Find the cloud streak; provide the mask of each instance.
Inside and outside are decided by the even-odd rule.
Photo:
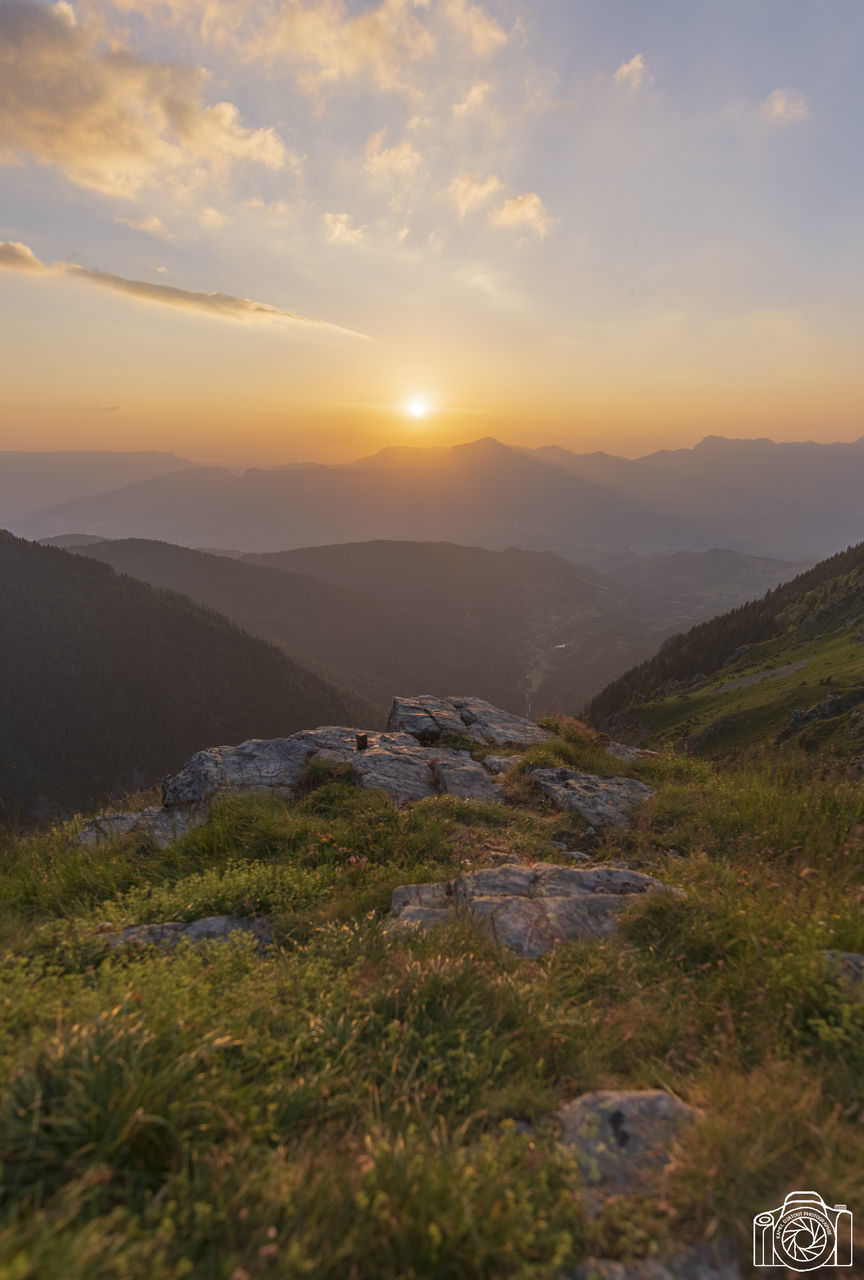
[[[154,303],[239,322],[260,321],[300,325],[369,341],[368,336],[329,322],[316,320],[262,303],[217,292],[208,293],[185,290],[172,286],[131,279],[101,270],[86,268],[74,263],[56,263],[48,265],[40,261],[29,247],[20,242],[0,242],[0,267],[38,275],[64,275],[119,292],[138,301]]]

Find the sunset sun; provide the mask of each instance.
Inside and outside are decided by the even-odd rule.
[[[406,404],[405,408],[408,415],[416,419],[421,419],[426,417],[429,412],[429,405],[427,401],[421,398],[413,398]]]

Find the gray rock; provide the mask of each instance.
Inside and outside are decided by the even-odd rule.
[[[426,750],[409,734],[397,732],[367,733],[368,747],[357,751],[355,728],[325,727],[271,740],[251,740],[234,747],[216,747],[195,754],[181,771],[163,782],[163,803],[169,807],[193,805],[222,793],[246,790],[268,790],[292,796],[308,762],[318,759],[351,765],[359,786],[384,791],[398,806],[441,793],[490,802],[500,798],[500,789],[469,752],[446,749]]]
[[[501,860],[494,865],[441,884],[399,887],[394,891],[389,930],[405,927],[429,928],[452,919],[457,912],[475,917],[498,942],[521,956],[535,958],[570,940],[604,937],[616,930],[619,915],[641,896],[650,893],[682,893],[642,873],[604,867],[578,868],[548,864],[528,864]]]
[[[742,1274],[740,1265],[731,1247],[702,1243],[692,1247],[677,1250],[661,1259],[646,1259],[624,1263],[616,1261],[600,1259],[589,1259],[567,1276],[565,1280],[741,1280]]]
[[[605,778],[588,774],[582,774],[566,768],[529,769],[526,775],[558,808],[577,812],[592,826],[621,825],[628,821],[635,807],[654,793],[654,788],[634,779],[618,778]]]
[[[165,848],[189,831],[203,824],[207,817],[206,809],[202,806],[180,809],[168,809],[158,806],[151,806],[139,812],[122,812],[101,814],[85,824],[78,835],[78,842],[87,847],[117,839],[133,836],[143,845]]]
[[[562,1108],[554,1117],[562,1126],[561,1143],[572,1151],[588,1190],[601,1195],[655,1195],[659,1192],[664,1173],[673,1156],[675,1144],[699,1113],[665,1091],[598,1091],[584,1094]]]
[[[523,756],[519,754],[511,755],[488,755],[484,757],[482,762],[485,769],[490,773],[494,775],[500,775],[508,772],[522,760]]]
[[[464,697],[437,698],[430,695],[423,695],[413,698],[394,698],[388,719],[388,729],[409,733],[422,743],[428,745],[438,742],[443,734],[456,734],[469,737],[478,742],[500,747],[533,745],[547,741],[551,735],[527,719],[502,710],[478,698]]]
[[[657,756],[656,752],[647,751],[630,745],[619,742],[613,740],[608,743],[606,749],[609,754],[628,763],[635,763],[645,757]]]
[[[825,955],[833,975],[843,982],[855,986],[864,982],[864,954],[833,951],[825,951]]]
[[[273,940],[269,922],[262,918],[241,918],[222,915],[204,918],[191,922],[166,922],[132,926],[124,929],[110,944],[114,947],[130,944],[153,945],[172,950],[184,937],[194,944],[210,941],[224,941],[235,934],[248,934],[257,940],[259,950],[263,951]]]

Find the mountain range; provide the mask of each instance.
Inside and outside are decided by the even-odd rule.
[[[864,439],[846,444],[785,443],[708,437],[692,449],[665,450],[632,460],[602,453],[579,454],[560,448],[518,449],[489,438],[447,449],[391,448],[349,465],[295,465],[270,469],[251,468],[240,474],[221,467],[185,467],[61,502],[49,502],[14,517],[12,531],[33,538],[73,533],[166,540],[188,546],[262,552],[325,544],[376,540],[449,541],[497,551],[515,545],[527,550],[548,551],[595,568],[617,567],[645,555],[726,547],[744,554],[812,561],[860,539],[864,524]]]
[[[220,556],[156,541],[130,539],[75,546],[74,550],[157,587],[171,589],[228,616],[247,631],[279,645],[293,659],[386,709],[394,687],[446,696],[467,689],[516,713],[560,706],[572,711],[633,662],[652,654],[663,638],[722,608],[752,598],[795,572],[794,564],[718,551],[662,557],[604,575],[551,554],[510,549],[498,552],[446,543],[383,541],[329,545],[261,555]]]

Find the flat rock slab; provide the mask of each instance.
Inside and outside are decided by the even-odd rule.
[[[450,921],[460,912],[478,919],[496,940],[520,956],[535,958],[570,940],[603,937],[615,931],[620,913],[645,894],[682,892],[641,873],[602,866],[583,868],[545,864],[530,864],[507,862],[440,883],[402,886],[394,890],[389,928],[428,928]]]
[[[547,741],[552,736],[531,721],[500,709],[478,698],[464,697],[437,698],[430,695],[421,695],[413,698],[394,698],[388,719],[388,729],[408,733],[425,745],[437,743],[444,734],[452,734],[469,737],[477,742],[499,747],[530,746]]]
[[[653,788],[635,779],[617,777],[607,778],[581,773],[565,768],[528,769],[525,775],[559,809],[578,812],[591,826],[610,826],[626,824],[637,805],[656,793]]]
[[[203,918],[192,922],[166,922],[132,926],[125,929],[111,941],[112,948],[130,944],[153,945],[166,949],[172,949],[184,938],[195,944],[212,941],[225,941],[235,935],[251,935],[256,941],[261,952],[273,941],[269,921],[262,918],[241,918],[222,915]]]
[[[676,1143],[699,1113],[668,1093],[658,1090],[645,1091],[600,1091],[584,1094],[562,1108],[554,1117],[562,1126],[561,1142],[573,1153],[588,1189],[603,1196],[626,1195],[654,1195],[658,1193],[663,1175],[673,1156]]]
[[[700,1244],[690,1248],[678,1250],[661,1259],[647,1259],[624,1263],[618,1261],[599,1259],[589,1259],[561,1280],[741,1280],[742,1276],[740,1265],[730,1248],[720,1248],[711,1244]]]
[[[206,808],[202,806],[180,809],[167,809],[161,806],[151,806],[138,812],[118,812],[101,814],[85,824],[78,835],[78,842],[85,846],[92,846],[121,838],[136,837],[141,845],[166,848],[189,831],[203,824],[207,817]]]

